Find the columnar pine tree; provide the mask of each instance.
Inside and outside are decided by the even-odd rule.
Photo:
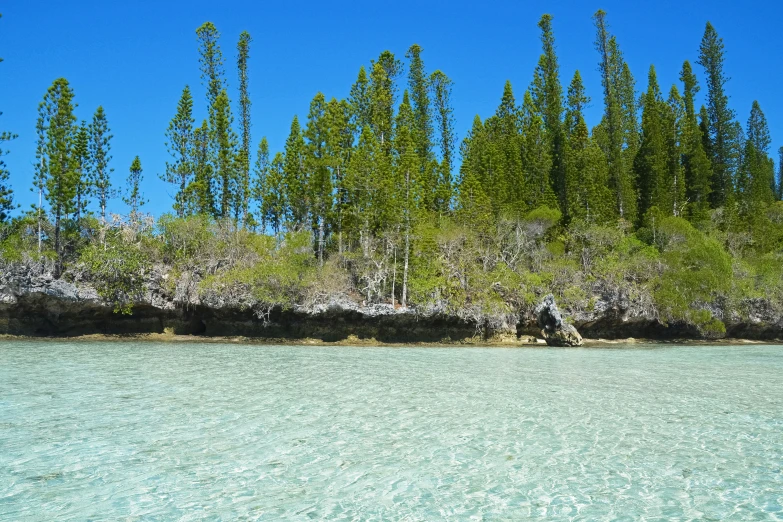
[[[683,83],[683,99],[685,114],[685,120],[682,126],[682,142],[683,152],[682,161],[686,185],[687,213],[688,219],[695,223],[700,223],[706,220],[709,209],[710,180],[711,176],[711,164],[704,148],[704,142],[695,110],[695,96],[699,89],[696,77],[689,62],[685,60],[680,75],[680,79]]]
[[[72,211],[74,206],[76,166],[73,155],[75,133],[74,92],[65,78],[56,79],[48,90],[39,106],[37,129],[38,136],[37,157],[38,170],[35,181],[42,185],[54,218],[55,234],[55,251],[56,257],[55,277],[59,278],[63,267],[63,252],[61,246],[61,231],[63,218]]]
[[[219,211],[216,217],[228,218],[232,216],[232,209],[235,219],[239,218],[236,196],[242,188],[238,183],[237,146],[237,137],[233,130],[233,117],[231,113],[230,102],[227,94],[224,88],[220,93],[215,103],[214,114],[214,126],[211,130],[216,148],[215,165],[215,176],[220,189]]]
[[[418,163],[423,160],[416,142],[417,133],[416,129],[418,125],[416,112],[410,105],[408,93],[406,89],[399,111],[396,123],[395,138],[395,148],[394,177],[395,183],[394,204],[400,211],[395,213],[402,228],[403,240],[403,281],[400,302],[403,307],[407,307],[408,285],[408,278],[410,263],[411,236],[418,217],[418,211],[423,210],[420,202],[423,188],[419,178],[422,173]]]
[[[306,189],[308,199],[311,203],[311,221],[316,237],[316,250],[319,263],[323,266],[326,241],[326,224],[332,209],[333,191],[327,146],[328,142],[329,123],[326,112],[326,101],[324,95],[318,92],[310,104],[307,124],[303,134],[307,142],[305,150],[305,158],[304,163],[308,182]]]
[[[357,139],[364,127],[371,125],[371,115],[370,117],[371,106],[369,80],[366,73],[365,67],[361,65],[356,82],[351,87],[348,104],[349,102],[351,116],[350,120],[353,131]]]
[[[525,180],[524,184],[517,184],[516,188],[524,187],[525,191],[514,195],[517,202],[517,212],[521,213],[543,206],[555,209],[559,207],[557,198],[554,192],[550,178],[552,166],[551,148],[546,137],[545,124],[534,104],[530,91],[526,91],[523,100],[522,115],[522,164]]]
[[[639,191],[639,214],[643,218],[648,211],[654,208],[664,212],[669,210],[664,202],[667,198],[666,187],[667,158],[664,125],[663,102],[654,67],[652,65],[649,70],[647,91],[643,96],[642,133],[641,147],[634,161],[634,169],[638,179]]]
[[[15,208],[13,201],[13,192],[9,183],[10,174],[2,160],[2,156],[7,153],[2,147],[5,142],[15,139],[17,136],[7,131],[0,131],[0,224],[9,219],[11,210]],[[0,58],[0,62],[2,62],[3,58]],[[3,16],[0,13],[0,18]]]
[[[199,47],[199,60],[201,72],[201,78],[206,90],[210,124],[214,129],[214,121],[216,116],[215,109],[217,100],[220,93],[225,87],[223,78],[224,74],[222,53],[219,44],[220,34],[212,22],[205,22],[196,31]]]
[[[510,81],[506,81],[500,104],[496,111],[495,115],[487,119],[484,124],[488,137],[488,142],[487,174],[484,180],[483,185],[486,193],[493,202],[493,207],[496,214],[515,213],[523,206],[521,199],[526,192],[525,179],[522,167],[522,157],[520,133],[520,118]]]
[[[92,170],[90,183],[99,204],[102,223],[106,224],[106,212],[108,200],[115,197],[115,192],[112,188],[111,181],[111,174],[114,170],[108,166],[112,158],[110,154],[112,137],[103,107],[99,106],[94,115],[90,128],[90,140],[89,147]]]
[[[566,127],[568,146],[565,165],[566,169],[566,184],[568,188],[566,200],[569,220],[581,220],[589,222],[601,222],[611,215],[611,199],[608,186],[608,165],[604,153],[598,146],[595,140],[590,137],[583,113],[584,109],[590,101],[585,92],[580,73],[576,71],[568,89],[568,105],[566,113]]]
[[[277,152],[270,164],[269,170],[260,189],[261,193],[261,211],[266,221],[271,227],[275,237],[279,237],[281,231],[288,212],[286,201],[285,170],[285,159],[282,153]]]
[[[196,30],[199,49],[199,59],[202,83],[206,89],[208,113],[208,134],[207,160],[212,169],[202,171],[216,178],[209,182],[213,197],[217,196],[213,209],[213,215],[225,217],[230,216],[232,197],[230,192],[224,194],[223,188],[230,188],[233,177],[235,151],[232,146],[231,127],[233,119],[230,115],[230,103],[227,95],[222,52],[219,45],[220,34],[213,23],[206,22]],[[219,195],[214,193],[218,190],[222,191]]]
[[[666,211],[677,217],[683,216],[687,205],[686,192],[686,185],[682,161],[684,149],[683,141],[684,129],[686,125],[684,101],[677,88],[673,84],[667,103],[662,107],[663,113],[664,133],[667,167],[666,184],[668,195]]]
[[[194,130],[192,153],[193,170],[194,178],[189,184],[186,190],[186,194],[183,200],[185,204],[185,213],[208,215],[214,215],[216,211],[214,192],[214,169],[210,159],[210,134],[208,122],[204,120],[201,126]]]
[[[725,91],[725,86],[729,79],[723,71],[725,61],[723,40],[718,35],[711,23],[707,22],[701,43],[698,63],[703,67],[707,78],[707,111],[709,119],[710,157],[712,165],[711,195],[713,208],[723,207],[733,200],[734,174],[736,164],[737,134],[734,120],[735,114],[728,104],[729,99]]]
[[[90,130],[86,122],[83,120],[76,133],[74,141],[73,154],[76,165],[76,173],[74,178],[75,186],[75,204],[74,211],[77,224],[81,218],[82,213],[85,212],[89,204],[89,196],[91,192],[90,179],[90,174],[92,170],[91,159],[89,151]]]
[[[563,128],[563,91],[559,76],[559,68],[552,25],[552,15],[546,14],[541,17],[538,26],[541,31],[542,54],[535,72],[531,93],[534,105],[543,121],[551,160],[551,171],[548,177],[559,201],[559,205],[566,212],[566,182],[564,162],[565,158],[565,134]]]
[[[193,100],[189,87],[185,86],[177,106],[176,114],[169,124],[166,134],[166,146],[169,153],[173,158],[173,162],[167,162],[165,174],[160,178],[174,185],[177,189],[174,207],[179,217],[184,217],[187,208],[193,208],[193,202],[187,200],[189,185],[194,176],[194,135]]]
[[[393,188],[389,158],[384,152],[374,132],[365,127],[351,156],[344,183],[347,193],[348,207],[351,220],[352,238],[358,239],[365,257],[369,256],[369,248],[372,236],[381,228],[394,209],[389,209],[389,201]]]
[[[130,213],[130,221],[135,228],[138,228],[140,216],[140,208],[147,203],[141,191],[140,187],[143,177],[142,175],[143,171],[139,156],[136,156],[133,161],[129,169],[129,174],[126,182],[125,193],[123,197],[123,202],[129,207]]]
[[[344,182],[347,166],[350,160],[354,136],[351,123],[352,108],[349,102],[345,100],[338,101],[333,97],[328,103],[326,109],[327,130],[326,147],[326,153],[327,165],[331,174],[331,184],[334,189],[335,193],[331,218],[332,222],[332,229],[336,231],[339,254],[343,255],[343,218],[347,202],[345,186]]]
[[[252,40],[249,33],[245,31],[241,33],[237,48],[238,55],[239,101],[240,145],[240,152],[238,162],[238,184],[239,208],[242,218],[243,225],[247,226],[250,192],[250,171],[251,123],[250,116],[251,102],[249,97],[248,72],[249,47]]]
[[[401,64],[390,51],[384,51],[379,57],[378,62],[373,62],[370,77],[369,95],[370,107],[370,124],[380,146],[387,157],[391,156],[393,136],[393,129],[394,107],[396,99],[396,86],[395,81],[401,69]]]
[[[435,210],[441,213],[447,212],[450,208],[453,192],[452,168],[456,138],[454,128],[453,108],[451,102],[452,82],[445,73],[437,69],[430,77],[430,84],[432,91],[435,110],[434,117],[437,128],[437,140],[441,157],[435,191]]]
[[[255,176],[251,188],[251,195],[257,203],[262,233],[266,231],[266,227],[269,220],[269,215],[265,206],[266,186],[271,167],[269,145],[266,137],[262,137],[258,147],[255,164],[254,171]]]
[[[413,44],[407,51],[406,56],[410,61],[408,79],[408,86],[413,112],[414,124],[413,128],[416,152],[419,157],[419,165],[426,165],[432,160],[433,127],[430,104],[428,78],[425,72],[423,61],[421,57],[422,49],[418,44]]]
[[[627,152],[627,144],[634,145],[635,111],[633,80],[624,62],[615,38],[610,35],[605,12],[599,9],[594,16],[596,31],[596,48],[600,54],[599,69],[601,73],[604,96],[605,111],[602,123],[605,138],[603,147],[605,151],[609,165],[611,187],[615,196],[615,211],[620,218],[632,221],[636,213],[636,193],[630,163],[633,151]]]
[[[758,102],[754,100],[747,124],[746,138],[742,164],[738,173],[736,191],[741,214],[748,218],[757,213],[775,200],[774,162],[768,155],[771,141],[767,122]]]
[[[284,169],[285,200],[288,213],[287,217],[289,228],[293,230],[301,230],[307,226],[310,215],[310,202],[308,198],[308,185],[307,172],[304,165],[305,155],[305,145],[297,115],[294,116],[286,143],[284,155],[285,159]]]

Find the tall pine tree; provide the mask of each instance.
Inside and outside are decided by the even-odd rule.
[[[451,102],[452,82],[447,75],[440,70],[436,70],[430,77],[430,82],[435,110],[434,117],[437,128],[437,141],[441,156],[435,187],[434,207],[437,212],[445,214],[450,208],[453,193],[452,167],[454,159],[455,139],[453,108]]]
[[[173,160],[172,162],[166,162],[166,170],[161,179],[177,187],[174,207],[179,217],[184,217],[187,208],[192,207],[191,203],[186,200],[188,193],[187,188],[194,176],[194,136],[193,99],[189,88],[186,84],[178,103],[176,115],[170,122],[166,132],[166,147]]]
[[[551,159],[551,170],[548,177],[559,202],[559,206],[566,210],[565,147],[565,134],[563,128],[563,91],[559,76],[559,68],[552,25],[552,15],[544,14],[538,24],[541,34],[542,51],[534,77],[531,93],[534,105],[543,121],[548,149],[548,154]]]
[[[138,229],[140,218],[140,208],[145,205],[147,201],[141,191],[141,183],[143,179],[143,168],[139,156],[136,156],[130,166],[125,188],[125,193],[123,197],[123,202],[129,207],[130,213],[130,219],[132,226]]]
[[[99,106],[94,114],[90,129],[90,136],[89,147],[92,169],[90,182],[100,208],[102,223],[106,224],[106,215],[108,200],[116,196],[111,181],[111,174],[114,170],[109,165],[112,158],[110,154],[112,135],[108,126],[108,122],[103,107]]]
[[[251,103],[249,95],[248,72],[249,46],[252,40],[249,33],[245,31],[240,34],[237,48],[238,56],[237,64],[239,80],[239,107],[240,139],[240,151],[238,159],[238,205],[243,225],[247,225],[248,217],[250,193],[250,170],[251,124],[250,115]]]
[[[39,106],[39,114],[36,128],[38,136],[37,157],[38,170],[36,177],[45,192],[46,198],[54,218],[55,233],[54,244],[56,258],[55,277],[59,278],[63,268],[62,231],[62,220],[73,210],[75,194],[75,179],[77,167],[73,154],[73,147],[76,134],[74,92],[65,78],[56,79],[48,90]]]
[[[310,217],[309,184],[305,167],[305,145],[298,117],[294,116],[285,146],[284,159],[284,174],[285,198],[288,215],[288,225],[291,230],[301,230],[307,225]]]
[[[685,120],[682,127],[683,165],[686,185],[687,211],[688,219],[695,223],[704,222],[708,216],[711,172],[711,165],[708,155],[704,148],[704,141],[695,110],[695,96],[698,92],[699,88],[696,77],[689,62],[685,60],[680,75],[680,79],[683,83],[683,98],[685,114]]]
[[[703,67],[707,78],[707,111],[709,119],[710,157],[712,165],[711,195],[713,208],[723,207],[733,200],[734,178],[738,140],[734,119],[735,114],[728,104],[729,98],[725,91],[725,86],[729,79],[724,72],[725,57],[723,40],[718,35],[711,23],[707,22],[701,43],[698,64]]]

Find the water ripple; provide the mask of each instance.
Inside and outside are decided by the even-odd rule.
[[[783,348],[770,346],[728,347],[660,347],[653,349],[536,349],[336,348],[108,343],[6,342],[0,345],[0,520],[374,520],[783,520]]]

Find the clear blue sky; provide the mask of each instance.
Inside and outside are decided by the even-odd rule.
[[[731,103],[744,127],[753,100],[757,98],[770,123],[774,155],[783,141],[783,41],[779,31],[783,15],[783,2],[766,1],[744,6],[725,0],[706,2],[669,1],[647,2],[501,2],[433,1],[360,2],[154,1],[112,2],[90,0],[69,2],[49,0],[5,2],[0,26],[0,112],[0,129],[16,132],[20,137],[8,146],[12,154],[6,156],[17,201],[27,208],[36,199],[29,190],[33,170],[37,105],[54,79],[66,76],[75,90],[79,119],[89,119],[97,106],[104,105],[113,133],[113,161],[115,185],[121,188],[134,155],[140,155],[144,168],[144,191],[151,204],[146,208],[157,216],[171,208],[173,191],[158,178],[167,158],[163,135],[185,83],[193,87],[198,119],[205,116],[204,89],[200,86],[195,28],[209,20],[219,28],[232,99],[236,99],[235,49],[239,33],[247,29],[253,37],[250,72],[254,144],[266,134],[274,151],[282,149],[293,114],[305,118],[311,98],[320,90],[328,97],[346,97],[360,67],[386,48],[401,57],[412,43],[420,43],[427,70],[443,69],[454,81],[453,101],[459,140],[465,135],[475,114],[485,117],[495,112],[506,78],[512,81],[518,101],[529,83],[540,52],[538,18],[547,11],[553,15],[563,83],[566,87],[575,69],[580,69],[593,103],[588,112],[588,124],[596,125],[603,110],[591,14],[602,7],[636,78],[638,91],[645,90],[648,65],[655,64],[664,94],[677,79],[682,61],[690,59],[703,85],[703,72],[695,63],[705,22],[710,20],[724,40],[727,52],[726,71],[732,78],[727,87]],[[126,211],[119,199],[110,206],[115,211]]]

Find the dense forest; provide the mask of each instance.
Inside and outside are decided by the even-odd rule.
[[[154,221],[144,210],[143,167],[138,157],[126,168],[127,182],[117,183],[111,156],[112,135],[107,113],[99,106],[90,121],[78,121],[74,91],[64,77],[54,80],[39,105],[35,175],[29,184],[39,197],[35,207],[17,212],[8,172],[0,162],[0,261],[6,274],[21,267],[39,267],[54,277],[91,285],[119,312],[131,313],[151,277],[164,278],[175,300],[184,302],[196,295],[206,302],[232,302],[253,309],[264,319],[274,307],[309,306],[342,296],[363,304],[384,303],[421,312],[440,311],[489,327],[510,324],[549,292],[569,311],[588,310],[610,300],[656,315],[662,323],[688,323],[706,335],[722,336],[727,318],[744,316],[758,300],[783,313],[783,146],[776,173],[767,121],[759,103],[754,102],[744,126],[728,101],[724,43],[708,21],[698,52],[698,70],[686,60],[680,71],[681,84],[664,91],[652,65],[643,84],[638,85],[602,10],[594,14],[596,60],[602,79],[603,118],[590,129],[582,112],[590,102],[578,70],[570,80],[560,78],[552,16],[544,14],[538,23],[542,50],[529,87],[515,91],[507,81],[494,116],[476,117],[459,143],[451,104],[452,82],[443,70],[427,71],[421,46],[413,44],[402,59],[386,50],[359,71],[346,100],[315,94],[304,122],[294,116],[284,150],[271,152],[266,138],[254,141],[248,90],[251,35],[242,32],[236,47],[236,92],[230,92],[218,28],[208,21],[195,31],[205,100],[195,100],[185,85],[162,142],[171,156],[161,177],[177,191],[171,212]],[[130,215],[110,213],[111,201],[121,196]],[[205,103],[207,118],[198,123],[193,116],[195,103]],[[706,90],[705,105],[696,104],[701,89]],[[4,131],[2,143],[16,137]]]

